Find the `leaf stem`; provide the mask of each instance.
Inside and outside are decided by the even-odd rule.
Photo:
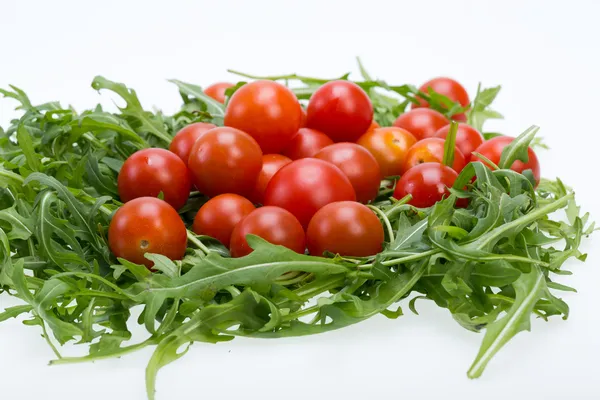
[[[207,255],[211,252],[210,251],[201,241],[197,239],[193,233],[191,231],[187,230],[187,237],[190,242],[191,242]]]
[[[368,209],[369,208],[376,214],[381,218],[388,233],[388,235],[390,243],[394,242],[395,238],[393,229],[391,225],[391,223],[387,215],[383,211],[376,207],[371,205],[367,205]]]

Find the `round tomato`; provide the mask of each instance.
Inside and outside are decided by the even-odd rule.
[[[301,128],[305,128],[306,127],[307,119],[307,113],[305,109],[303,108],[301,108],[302,113],[301,118],[301,122],[300,126]]]
[[[261,80],[246,84],[237,90],[229,100],[224,119],[224,124],[241,130],[247,133],[257,141],[264,153],[279,153],[297,132],[302,122],[302,109],[294,93],[286,87],[274,81]]]
[[[301,128],[281,153],[293,160],[310,157],[312,157],[323,148],[334,143],[328,136],[318,130],[307,128]]]
[[[124,163],[118,176],[117,182],[120,199],[124,202],[128,202],[133,199],[141,197],[156,197],[162,192],[165,201],[176,209],[181,208],[187,201],[191,188],[191,182],[188,170],[184,162],[175,154],[164,149],[156,148],[150,148],[138,151],[130,156]]]
[[[444,165],[437,163],[426,163],[415,166],[406,172],[397,183],[394,193],[394,198],[401,199],[409,194],[413,197],[408,203],[416,207],[423,208],[432,206],[438,201],[450,194],[448,188],[452,187],[458,175],[453,169]]]
[[[225,103],[226,98],[225,93],[227,89],[234,86],[232,83],[224,82],[219,82],[214,84],[213,84],[204,89],[204,93],[210,97],[221,103]]]
[[[464,123],[459,123],[456,138],[456,146],[463,154],[467,163],[471,160],[471,153],[477,149],[484,141],[482,134],[474,128]],[[436,132],[435,137],[446,139],[450,129],[451,125],[447,125]]]
[[[230,250],[232,257],[241,257],[253,252],[247,242],[247,235],[252,234],[260,237],[273,244],[286,247],[300,254],[304,254],[305,248],[305,233],[299,221],[289,212],[282,208],[265,206],[257,209],[252,212],[240,221],[235,227],[231,235]]]
[[[211,129],[216,128],[216,125],[202,122],[196,122],[198,123],[193,123],[183,128],[178,132],[170,143],[169,150],[179,156],[183,162],[187,165],[190,153],[193,146],[196,141],[202,134]]]
[[[218,127],[207,132],[200,137],[193,146],[188,163],[191,173],[193,182],[199,191],[211,197],[223,193],[233,193],[243,195],[251,193],[255,186],[262,167],[262,152],[256,141],[249,135],[237,129],[226,127]]]
[[[362,257],[374,255],[382,251],[382,245],[384,241],[384,234],[383,227],[377,216],[367,207],[359,203],[348,201],[341,201],[328,204],[319,210],[310,221],[307,231],[307,246],[311,255],[320,256],[326,251],[343,256],[349,256]]]
[[[418,142],[410,148],[406,156],[403,169],[404,173],[415,166],[420,164],[432,162],[443,163],[445,140],[440,138],[428,138]],[[452,167],[458,174],[465,167],[466,163],[465,158],[461,151],[455,146],[455,150],[454,161]]]
[[[380,126],[374,119],[371,123],[371,124],[365,133],[367,133],[375,130],[376,129],[380,128]]]
[[[291,212],[300,222],[305,228],[314,214],[325,205],[337,201],[356,201],[356,196],[352,184],[345,174],[338,168],[332,164],[319,159],[305,158],[293,162],[280,169],[272,178],[267,187],[265,194],[265,205],[281,207]]]
[[[284,166],[292,162],[292,160],[285,156],[277,154],[269,154],[263,156],[263,160],[262,169],[260,173],[254,190],[252,194],[249,198],[255,203],[262,204],[264,201],[264,195],[269,182],[276,172]]]
[[[404,129],[395,127],[385,127],[383,128],[378,128],[363,135],[356,143],[366,148],[376,159],[380,167],[382,178],[393,176],[399,176],[402,172],[402,167],[408,150],[418,141],[411,133]]]
[[[394,126],[405,129],[412,133],[418,140],[434,136],[438,130],[449,123],[449,120],[442,114],[437,111],[427,108],[418,108],[407,112],[399,116],[394,123]]]
[[[332,163],[340,169],[349,179],[356,193],[356,201],[364,203],[374,200],[378,193],[380,185],[381,173],[378,162],[368,150],[358,144],[350,143],[338,143],[324,148],[315,155],[316,158]]]
[[[114,255],[134,263],[141,264],[151,267],[153,263],[144,257],[144,253],[154,253],[163,255],[172,260],[179,260],[184,256],[187,246],[187,232],[183,222],[174,208],[164,201],[151,197],[140,197],[125,204],[116,211],[109,225],[108,234],[109,247]]]
[[[427,93],[431,90],[447,97],[451,100],[460,104],[464,107],[470,104],[469,96],[465,88],[459,83],[451,78],[443,77],[437,77],[423,84],[419,89],[421,91]],[[418,105],[413,105],[413,108],[423,107],[427,107],[429,106],[428,102],[421,98],[416,98],[420,101]],[[464,113],[453,115],[453,119],[460,121],[465,121],[466,117]]]
[[[353,82],[342,80],[328,82],[315,91],[309,102],[307,110],[307,126],[321,131],[328,135],[334,142],[354,142],[367,131],[373,119],[373,107],[370,99],[365,91]]]

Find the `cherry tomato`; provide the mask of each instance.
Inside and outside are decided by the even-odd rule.
[[[460,104],[464,107],[470,104],[469,96],[465,88],[459,83],[451,78],[443,77],[437,77],[423,84],[418,90],[428,93],[430,89],[449,98],[451,100]],[[412,108],[425,107],[429,107],[429,103],[423,99],[419,98],[419,105],[413,105]],[[464,113],[453,115],[453,119],[460,121],[466,121],[466,117]]]
[[[224,119],[224,124],[241,130],[247,133],[257,141],[264,153],[279,153],[298,131],[302,121],[302,109],[294,93],[286,87],[276,82],[261,80],[246,84],[237,90],[229,100]]]
[[[225,93],[227,89],[234,86],[232,83],[224,82],[219,82],[214,84],[213,84],[204,89],[204,93],[217,101],[221,103],[225,103],[226,98]]]
[[[300,128],[304,128],[306,127],[307,119],[307,113],[305,109],[303,108],[301,108],[302,112]]]
[[[157,197],[162,191],[165,201],[176,209],[181,208],[187,201],[191,188],[191,179],[185,163],[175,154],[164,149],[156,148],[151,148],[138,151],[130,156],[123,165],[118,176],[117,182],[120,199],[124,202],[128,202],[133,199],[141,197]]]
[[[497,136],[485,142],[476,149],[475,152],[479,153],[497,165],[500,163],[502,152],[515,138],[504,136]],[[529,146],[528,151],[528,162],[524,163],[518,160],[515,161],[510,168],[512,170],[521,173],[526,170],[531,170],[535,180],[536,186],[538,185],[541,177],[539,161],[534,151]],[[474,155],[473,154],[472,161],[483,161]]]
[[[437,111],[427,108],[418,108],[407,112],[399,116],[394,123],[394,126],[402,128],[407,130],[415,136],[419,140],[434,136],[438,130],[449,123],[449,120],[442,114]]]
[[[163,200],[151,197],[140,197],[125,204],[116,211],[109,225],[108,236],[109,246],[114,255],[134,263],[141,264],[151,267],[153,263],[144,257],[144,253],[154,253],[163,255],[172,260],[179,260],[184,256],[187,246],[187,232],[184,224],[176,210]]]
[[[375,130],[376,129],[380,128],[380,126],[377,122],[373,120],[371,123],[371,124],[365,133],[367,133]]]
[[[253,193],[249,198],[255,203],[262,204],[264,201],[264,195],[269,182],[276,172],[284,166],[292,162],[292,160],[285,156],[277,154],[269,154],[263,156],[263,160],[262,169],[260,173]]]
[[[363,135],[356,143],[366,148],[375,158],[379,164],[382,176],[382,178],[400,175],[402,171],[403,164],[409,149],[418,141],[411,133],[404,129],[395,127],[385,127],[383,128],[378,128]]]
[[[239,222],[235,227],[231,235],[230,250],[232,257],[241,257],[253,252],[248,244],[246,238],[248,234],[256,235],[275,245],[280,245],[288,248],[300,254],[304,254],[305,248],[305,233],[300,223],[294,215],[282,208],[265,206],[257,209],[253,211]]]
[[[224,193],[233,193],[243,195],[251,193],[255,186],[262,167],[262,152],[257,142],[249,135],[237,129],[226,127],[218,127],[207,132],[198,139],[192,148],[188,164],[191,172],[193,182],[200,192],[212,197]]]
[[[305,158],[293,162],[280,169],[273,177],[267,186],[265,194],[265,205],[281,207],[289,211],[299,220],[303,227],[306,227],[314,214],[325,205],[337,201],[356,201],[356,196],[350,181],[342,171],[332,164],[319,159]]]
[[[418,142],[410,148],[406,156],[403,169],[404,173],[415,166],[424,163],[432,162],[443,163],[445,139],[437,138],[427,138]],[[455,152],[454,161],[452,168],[459,173],[465,167],[466,163],[465,158],[461,151],[455,146]]]
[[[381,173],[378,162],[372,154],[366,149],[358,144],[350,143],[338,143],[324,148],[315,155],[316,158],[329,162],[338,167],[349,179],[355,191],[357,201],[364,203],[374,200],[378,193],[380,185]]]
[[[293,160],[310,157],[312,157],[323,148],[334,143],[328,136],[318,130],[307,128],[301,128],[284,149],[281,153]]]
[[[169,150],[179,156],[183,162],[187,165],[190,152],[195,142],[202,134],[211,129],[216,128],[216,125],[202,122],[196,122],[198,123],[193,123],[181,129],[175,136],[171,142]]]
[[[394,193],[394,198],[400,199],[411,193],[412,198],[408,203],[416,207],[423,208],[432,206],[438,201],[450,194],[448,188],[453,185],[458,175],[453,169],[444,165],[437,163],[423,163],[412,168],[405,173],[397,183]]]
[[[243,197],[236,194],[227,193],[219,195],[211,199],[202,206],[194,218],[193,226],[193,230],[196,234],[209,236],[218,240],[227,247],[229,247],[231,235],[235,226],[246,216],[256,209],[250,201]]]
[[[367,131],[373,119],[373,107],[370,99],[365,91],[353,82],[340,80],[328,82],[315,91],[309,102],[307,110],[307,126],[321,131],[328,135],[334,142],[354,142]]]
[[[464,123],[459,123],[456,138],[456,146],[463,154],[467,163],[471,160],[471,153],[481,145],[484,141],[482,134],[474,128]],[[446,139],[451,125],[447,125],[436,132],[435,137]]]

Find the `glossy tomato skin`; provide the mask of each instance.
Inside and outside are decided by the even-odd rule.
[[[184,256],[187,246],[187,232],[183,222],[174,208],[164,201],[153,197],[139,197],[125,204],[116,211],[109,225],[108,236],[109,247],[114,255],[132,262],[150,267],[154,264],[143,256],[146,253],[162,254],[172,260],[179,260]]]
[[[307,124],[307,113],[305,109],[301,107],[302,114],[301,115],[301,121],[300,128],[306,128]]]
[[[193,146],[196,141],[202,134],[211,129],[216,128],[216,125],[202,122],[196,122],[198,123],[193,123],[181,129],[174,137],[169,146],[169,150],[179,156],[183,162],[187,165],[190,153]]]
[[[204,89],[204,93],[217,101],[221,103],[225,103],[226,98],[225,93],[227,89],[234,86],[232,83],[226,82],[219,82],[209,86]]]
[[[259,145],[251,136],[239,130],[228,127],[218,127],[203,134],[196,142],[191,151],[188,163],[194,185],[202,193],[211,197],[225,193],[231,193],[246,195],[252,192],[254,188],[262,167],[262,153]]]
[[[401,175],[404,162],[409,149],[418,141],[411,133],[404,129],[396,127],[384,127],[382,128],[377,128],[364,134],[356,143],[366,148],[375,158],[379,164],[382,178]]]
[[[230,250],[232,257],[241,257],[253,252],[248,244],[246,238],[247,234],[253,234],[258,236],[273,244],[284,246],[300,254],[304,254],[305,248],[305,232],[299,221],[289,212],[281,208],[265,206],[257,209],[252,212],[238,223],[232,232],[230,244]]]
[[[431,137],[433,137],[438,130],[449,123],[449,121],[444,115],[437,111],[427,108],[418,108],[409,111],[399,116],[394,123],[394,126],[405,129],[414,135],[419,140]]]
[[[424,208],[432,206],[444,197],[449,195],[448,187],[452,187],[458,175],[453,169],[444,165],[437,163],[426,163],[415,166],[406,172],[397,183],[394,193],[394,198],[400,199],[411,193],[412,198],[408,203],[419,208]]]
[[[276,82],[263,80],[259,80],[245,85],[238,89],[232,96],[228,103],[223,123],[227,126],[239,129],[247,133],[256,140],[265,154],[274,153],[279,153],[298,131],[302,122],[302,109],[294,93],[286,87]]]
[[[314,157],[331,163],[339,168],[349,179],[355,191],[357,201],[365,204],[375,199],[379,190],[381,178],[381,173],[378,162],[372,154],[365,148],[355,143],[337,143],[321,149]]]
[[[227,247],[229,247],[231,235],[235,226],[246,216],[256,209],[248,199],[236,194],[227,193],[216,196],[205,203],[200,209],[196,215],[193,224],[193,230],[196,234],[209,236],[218,240]]]
[[[256,183],[255,189],[249,199],[258,204],[262,204],[264,201],[264,195],[268,184],[272,177],[284,166],[292,162],[292,160],[284,155],[274,154],[268,154],[263,156],[263,161],[262,168]]]
[[[293,160],[310,157],[312,157],[322,149],[327,146],[331,145],[334,143],[327,135],[315,129],[307,128],[301,128],[284,149],[282,154]]]
[[[463,154],[467,163],[471,161],[471,153],[477,149],[484,141],[483,135],[474,128],[467,124],[459,122],[456,137],[456,146]],[[435,137],[445,139],[449,132],[451,125],[447,125],[436,132]]]
[[[470,104],[469,96],[465,88],[460,83],[453,79],[445,77],[438,77],[424,83],[418,90],[428,93],[430,89],[449,98],[451,100],[460,104],[464,107]],[[411,106],[414,108],[425,107],[429,106],[428,102],[421,98],[417,98],[420,104]],[[463,113],[453,115],[453,119],[462,122],[466,121],[466,115]]]
[[[176,155],[168,150],[157,148],[151,148],[138,151],[130,156],[123,165],[118,176],[117,182],[120,199],[125,203],[140,197],[157,197],[162,191],[165,201],[176,209],[181,208],[187,201],[191,188],[191,179],[185,163]]]
[[[367,131],[373,119],[373,107],[370,99],[364,90],[352,82],[339,80],[328,82],[315,91],[309,102],[307,110],[307,126],[326,133],[334,142],[354,142]]]
[[[414,166],[425,163],[432,162],[443,163],[445,139],[437,138],[427,138],[418,142],[410,148],[406,156],[403,169],[404,173]],[[458,174],[465,167],[466,163],[465,158],[461,151],[455,145],[455,151],[454,162],[452,167]]]
[[[293,162],[280,169],[272,178],[267,187],[265,194],[265,205],[281,207],[292,213],[300,222],[303,227],[307,227],[312,216],[321,208],[327,204],[337,201],[356,201],[356,195],[350,181],[342,171],[332,164],[322,160],[311,158],[304,158]]]
[[[364,257],[374,255],[382,251],[382,245],[384,241],[384,231],[381,223],[375,214],[367,207],[359,203],[348,201],[342,201],[329,204],[320,209],[312,218],[307,229],[307,246],[311,255],[322,256],[325,251],[346,256]]]

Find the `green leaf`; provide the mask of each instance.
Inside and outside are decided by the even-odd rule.
[[[40,171],[42,167],[41,162],[37,153],[30,134],[25,126],[22,123],[17,130],[17,141],[19,146],[23,152],[29,168],[33,171]]]
[[[509,169],[516,160],[519,160],[525,163],[528,161],[528,151],[529,145],[539,130],[538,126],[532,126],[512,141],[509,145],[505,147],[502,153],[499,164],[498,166],[503,169]]]
[[[2,89],[0,89],[0,94],[7,98],[12,98],[20,102],[22,104],[16,108],[17,110],[22,109],[26,110],[30,110],[34,109],[28,97],[23,90],[20,89],[13,85],[9,85],[13,92]]]
[[[456,147],[456,137],[458,129],[458,124],[456,121],[452,121],[448,134],[445,140],[444,151],[443,159],[442,164],[452,168],[454,162]]]
[[[193,97],[203,102],[207,107],[208,112],[220,117],[224,117],[225,113],[225,109],[224,105],[205,94],[201,87],[199,86],[183,82],[172,78],[169,82],[174,83],[179,89],[182,94]]]
[[[31,311],[33,307],[30,305],[18,305],[20,306],[16,306],[5,308],[4,312],[0,313],[0,322],[7,320],[11,318],[15,318],[24,313],[27,313]]]
[[[475,284],[481,286],[489,286],[500,287],[512,284],[514,282],[520,277],[521,271],[514,267],[508,262],[504,260],[491,261],[491,262],[475,264],[474,268],[471,275]]]

